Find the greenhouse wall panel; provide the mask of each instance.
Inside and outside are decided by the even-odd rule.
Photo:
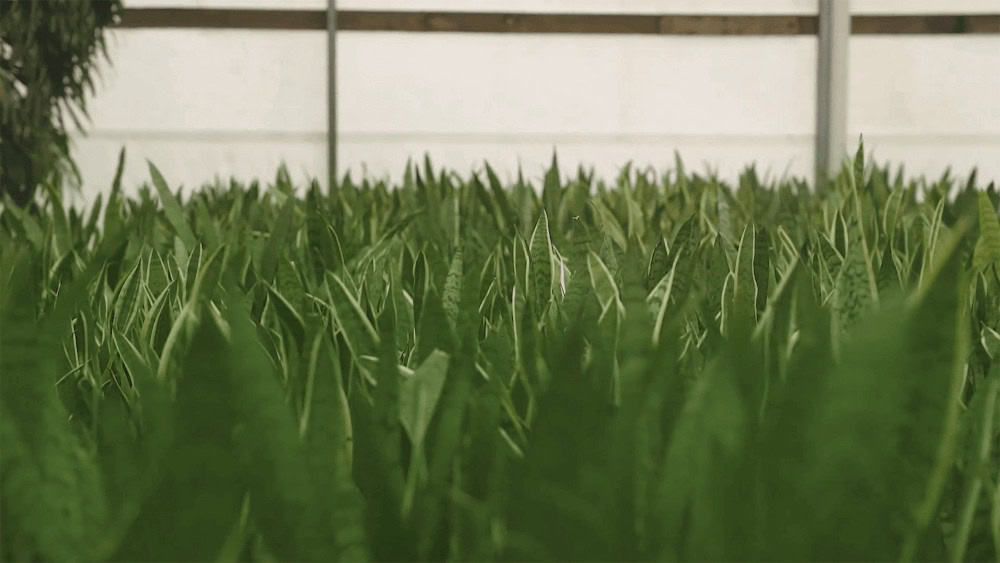
[[[465,169],[482,160],[484,147],[514,171],[519,160],[528,170],[549,161],[554,147],[573,165],[576,153],[603,174],[613,173],[628,160],[661,166],[673,161],[674,151],[732,177],[756,154],[760,168],[805,175],[810,170],[815,88],[815,41],[807,37],[710,38],[357,33],[340,36],[339,107],[342,165],[358,171],[363,161],[372,175],[399,174],[408,159],[430,151],[441,164]],[[118,31],[111,45],[116,66],[105,70],[100,95],[93,100],[90,138],[76,141],[85,155],[80,164],[97,186],[113,175],[117,142],[138,141],[131,156],[164,162],[163,172],[189,185],[220,168],[207,163],[202,170],[176,154],[188,139],[224,157],[221,163],[243,178],[260,165],[260,155],[242,148],[272,146],[267,163],[287,159],[291,170],[306,169],[325,176],[325,37],[319,32],[168,30]],[[286,152],[286,141],[316,145],[309,153]],[[143,167],[128,167],[126,177],[134,183],[144,179]],[[188,162],[174,169],[165,162]]]
[[[695,167],[733,179],[750,160],[773,175],[811,175],[816,110],[816,37],[633,36],[346,32],[338,36],[338,96],[340,169],[379,176],[400,174],[407,160],[430,152],[437,163],[468,171],[488,156],[503,174],[514,175],[519,165],[536,177],[555,148],[566,166],[587,163],[606,176],[631,159],[638,165],[669,166],[675,150]],[[286,161],[293,173],[326,177],[326,35],[319,31],[128,29],[115,31],[109,45],[114,66],[105,68],[91,107],[90,137],[76,139],[88,191],[104,189],[113,175],[118,146],[129,144],[128,186],[147,179],[143,159],[155,159],[170,178],[191,186],[214,174],[250,177]],[[850,40],[848,137],[852,146],[862,134],[877,157],[895,161],[916,153],[911,172],[938,175],[949,165],[960,175],[979,165],[982,176],[1000,177],[1000,72],[1000,52],[994,35],[856,35]],[[781,0],[692,2],[676,1],[492,2],[345,0],[337,5],[344,9],[398,9],[527,10],[632,13],[815,13],[816,1]],[[887,3],[875,0],[855,0],[853,13],[933,13],[989,11],[988,1]],[[142,0],[129,6],[322,9],[323,1],[297,0],[277,5],[269,0]]]
[[[911,172],[938,176],[949,164],[955,172],[963,174],[978,165],[981,178],[1000,178],[1000,96],[1000,72],[991,69],[1000,69],[1000,50],[997,37],[987,35],[968,37],[938,36],[855,36],[851,43],[848,127],[853,139],[863,134],[866,146],[874,150],[876,158],[899,162],[906,160]]]

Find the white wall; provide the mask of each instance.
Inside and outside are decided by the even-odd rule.
[[[851,43],[848,127],[851,136],[864,134],[866,147],[873,146],[877,158],[905,163],[907,168],[914,172],[938,175],[950,164],[955,172],[966,174],[974,167],[979,167],[979,178],[1000,180],[1000,41],[1000,35],[964,36],[854,36]]]
[[[814,37],[685,37],[361,33],[339,34],[340,167],[398,176],[407,159],[429,151],[436,162],[467,171],[485,158],[508,175],[521,163],[527,173],[539,177],[555,146],[566,169],[582,161],[607,177],[630,159],[641,165],[669,166],[675,148],[692,167],[709,166],[732,178],[749,161],[773,175],[810,173],[812,163],[816,50]],[[117,30],[110,44],[113,67],[105,69],[98,95],[92,102],[90,136],[77,140],[77,153],[88,193],[107,189],[121,144],[130,151],[125,183],[131,187],[147,178],[144,159],[152,159],[171,182],[194,186],[215,176],[270,177],[283,158],[297,177],[325,175],[325,33],[308,31],[176,30]],[[849,132],[855,139],[861,132],[878,157],[904,162],[909,170],[937,175],[950,163],[961,174],[978,165],[981,177],[1000,178],[1000,72],[1000,36],[855,36],[851,42]],[[659,11],[735,12],[737,6],[775,13],[815,11],[815,0],[692,1],[644,0],[531,1],[550,10]],[[526,9],[513,0],[445,1],[340,0],[342,8],[506,9]],[[275,0],[134,0],[129,5],[275,6]],[[958,6],[969,12],[986,11],[985,2],[934,2],[923,0],[909,6]],[[855,0],[856,11],[878,11],[891,2]],[[286,6],[317,8],[324,0],[295,0]]]

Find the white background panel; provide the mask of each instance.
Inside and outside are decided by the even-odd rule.
[[[109,43],[111,66],[102,68],[102,86],[89,107],[96,129],[163,130],[241,130],[245,131],[274,130],[293,131],[326,130],[326,34],[317,31],[203,30],[142,29],[115,31]]]
[[[815,42],[810,38],[739,38],[346,33],[339,38],[341,166],[381,175],[399,175],[407,159],[430,152],[438,162],[464,170],[488,157],[501,169],[514,170],[519,159],[527,171],[548,161],[554,146],[568,168],[581,162],[609,175],[627,161],[666,166],[677,149],[697,167],[704,162],[731,176],[752,159],[780,173],[788,169],[804,174],[809,170],[813,112]],[[99,95],[91,105],[91,137],[78,140],[82,167],[97,187],[110,182],[118,144],[127,144],[131,157],[125,180],[130,186],[147,178],[142,160],[153,159],[168,177],[191,186],[217,173],[245,177],[268,172],[284,157],[294,173],[305,170],[325,178],[325,36],[320,32],[168,30],[121,30],[112,42],[113,67],[105,69]]]
[[[956,172],[966,173],[973,167],[979,166],[980,178],[1000,179],[1000,82],[1000,35],[976,36],[856,36],[851,39],[850,58],[848,125],[849,135],[855,139],[863,133],[866,147],[874,150],[877,158],[906,163],[909,171],[937,176],[950,164]]]
[[[341,114],[343,131],[472,132],[528,133],[665,134],[762,134],[811,131],[814,41],[807,38],[686,38],[630,36],[538,36],[391,34],[344,34],[343,45]],[[775,83],[788,84],[776,90]]]
[[[686,37],[371,33],[351,32],[339,36],[340,167],[398,177],[408,157],[419,158],[428,150],[437,162],[465,171],[487,158],[508,175],[521,163],[527,173],[539,174],[555,146],[567,171],[581,162],[608,176],[626,161],[669,167],[675,149],[696,169],[708,164],[730,179],[751,160],[762,170],[808,175],[812,165],[816,50],[814,37]],[[172,182],[196,185],[215,175],[270,178],[282,159],[299,179],[310,173],[325,179],[326,71],[324,32],[314,31],[188,30],[117,30],[110,43],[113,66],[106,69],[91,107],[91,137],[77,139],[78,159],[90,190],[109,185],[119,145],[129,147],[126,186],[147,180],[144,158],[156,162]],[[1000,178],[1000,72],[1000,35],[972,36],[854,36],[850,44],[849,131],[852,141],[861,133],[878,158],[907,163],[908,170],[937,175],[950,163],[961,174],[978,165],[982,177]],[[855,6],[876,9],[885,2],[855,0]],[[652,4],[678,6],[685,3],[659,1]],[[614,5],[594,0],[579,5]]]
[[[850,47],[849,126],[863,127],[886,133],[911,134],[1000,134],[1000,57],[1000,36],[854,36]]]

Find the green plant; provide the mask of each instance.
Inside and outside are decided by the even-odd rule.
[[[104,28],[118,20],[121,10],[121,0],[7,0],[0,3],[0,196],[7,195],[18,205],[23,206],[31,200],[38,185],[49,180],[58,185],[60,181],[51,174],[77,173],[70,157],[67,120],[81,129],[81,115],[86,117],[86,95],[93,91],[94,67],[98,53],[104,50]]]
[[[667,175],[628,166],[608,185],[582,169],[567,177],[554,162],[540,187],[521,177],[505,186],[489,166],[466,178],[425,165],[408,168],[401,185],[348,177],[330,193],[313,184],[297,192],[282,169],[271,185],[216,184],[182,198],[151,165],[152,186],[126,199],[119,181],[85,213],[47,198],[38,217],[8,205],[0,213],[0,401],[0,511],[4,559],[223,560],[995,560],[1000,553],[1000,408],[1000,291],[996,189],[902,177],[863,159],[860,152],[823,196],[812,193],[797,179],[762,186],[751,168],[735,187],[678,166]]]

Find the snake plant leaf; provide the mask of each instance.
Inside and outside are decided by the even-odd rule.
[[[547,212],[543,210],[536,224],[531,236],[529,246],[529,274],[531,286],[532,303],[536,310],[536,315],[540,317],[546,309],[551,299],[553,270],[553,250],[550,236]]]
[[[147,161],[151,178],[156,189],[168,221],[187,250],[191,251],[198,242],[185,217],[182,207],[178,199],[171,191],[161,173],[152,162]]]
[[[978,192],[979,237],[976,244],[973,256],[973,268],[977,271],[982,271],[993,265],[1000,264],[1000,218],[989,197],[985,192]]]
[[[448,369],[449,355],[439,350],[434,350],[410,376],[403,379],[400,384],[400,420],[415,450],[421,447],[446,379]]]

